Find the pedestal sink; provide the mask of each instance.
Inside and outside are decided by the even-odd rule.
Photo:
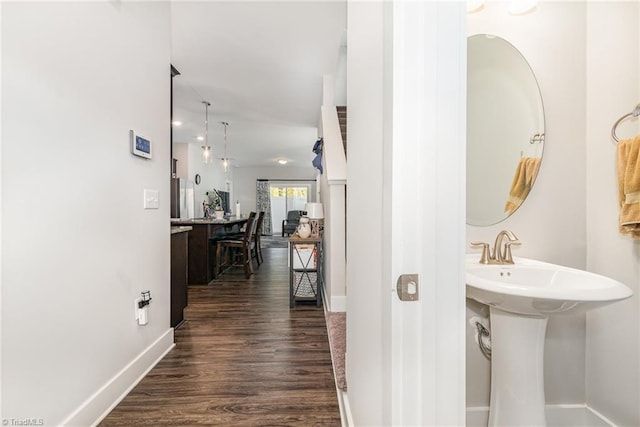
[[[628,298],[634,294],[627,286],[610,278],[580,270],[524,258],[516,258],[514,264],[500,265],[486,265],[478,263],[478,254],[467,255],[466,266],[466,296],[490,307],[492,346],[492,363],[489,426],[546,426],[543,365],[544,342],[548,316],[583,312]]]

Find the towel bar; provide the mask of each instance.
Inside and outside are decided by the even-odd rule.
[[[637,104],[632,112],[625,115],[619,118],[614,124],[611,131],[611,135],[613,139],[617,142],[621,141],[620,140],[617,136],[615,132],[618,125],[624,120],[631,117],[636,117],[640,116],[640,103],[638,104]]]

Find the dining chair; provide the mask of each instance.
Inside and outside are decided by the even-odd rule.
[[[252,259],[255,258],[257,263],[258,267],[263,263],[262,249],[261,244],[261,239],[262,229],[265,211],[260,211],[257,218],[254,232],[252,235]]]
[[[246,278],[248,278],[253,274],[253,270],[251,252],[251,238],[254,227],[254,223],[256,215],[256,212],[251,212],[248,217],[245,230],[241,238],[229,238],[218,241],[216,247],[216,257],[221,273],[228,268],[241,265],[244,269]]]
[[[208,259],[209,266],[213,279],[217,279],[221,271],[220,260],[217,255],[217,243],[223,240],[236,240],[241,239],[244,232],[244,222],[242,227],[235,224],[229,227],[227,226],[221,228],[217,228],[214,234],[208,238],[209,250],[209,261]]]
[[[217,279],[221,271],[220,260],[217,256],[217,246],[220,241],[230,239],[230,234],[223,228],[219,228],[213,236],[209,237],[208,241],[209,249],[209,267],[213,278]]]

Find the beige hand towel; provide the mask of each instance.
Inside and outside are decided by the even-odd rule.
[[[536,177],[538,173],[541,161],[540,157],[531,157],[527,159],[527,160],[525,165],[526,169],[527,188],[528,186],[527,194],[533,186]]]
[[[617,169],[619,189],[619,202],[620,206],[619,225],[621,233],[630,235],[635,238],[640,238],[640,140],[640,134],[633,139],[622,140],[618,143],[617,152]]]
[[[509,195],[504,211],[510,214],[514,212],[522,203],[526,198],[532,187],[540,166],[540,158],[534,157],[522,157],[519,162],[516,168]]]
[[[504,212],[511,214],[519,207],[523,200],[523,196],[525,192],[526,182],[525,169],[526,158],[522,157],[517,165],[507,201],[505,205]]]

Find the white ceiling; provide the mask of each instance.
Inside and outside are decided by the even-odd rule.
[[[173,128],[174,142],[204,144],[195,137],[204,135],[205,109],[203,100],[210,101],[208,143],[213,147],[215,159],[223,157],[223,121],[228,122],[227,137],[227,156],[235,159],[232,164],[242,167],[276,165],[275,160],[281,158],[289,160],[288,166],[309,166],[314,156],[312,148],[317,136],[317,127],[322,97],[323,74],[335,74],[341,40],[346,29],[346,1],[228,1],[193,2],[189,1],[172,1],[172,63],[181,74],[173,79],[174,120],[182,121],[182,126]]]

